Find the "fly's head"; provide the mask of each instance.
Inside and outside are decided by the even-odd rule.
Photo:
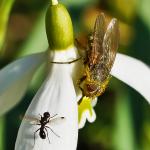
[[[90,82],[92,81],[87,81],[85,80],[82,86],[80,87],[82,87],[83,95],[88,97],[92,97],[93,98],[99,96],[103,94],[108,84],[109,80],[109,78],[104,81],[105,82],[99,83],[98,81],[94,81]]]
[[[98,92],[99,92],[100,88],[99,90],[100,87],[98,83],[97,82],[93,82],[85,81],[82,87],[83,95],[87,96],[88,97],[96,97]]]

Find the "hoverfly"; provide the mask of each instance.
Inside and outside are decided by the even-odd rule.
[[[97,16],[94,27],[94,32],[93,30],[92,36],[90,36],[86,45],[87,46],[83,48],[83,47],[81,43],[77,40],[76,39],[76,44],[79,50],[79,52],[81,52],[83,56],[83,61],[84,69],[82,77],[79,79],[79,83],[78,84],[81,90],[83,95],[79,102],[79,104],[84,96],[88,97],[92,99],[96,97],[101,95],[105,90],[110,79],[110,72],[114,62],[116,54],[117,48],[118,50],[119,32],[118,23],[117,19],[113,18],[110,22],[106,29],[105,17],[103,13],[101,13],[101,14]],[[83,50],[84,48],[84,56],[83,54]]]
[[[25,116],[24,118],[26,121],[30,121],[30,123],[36,125],[40,126],[34,133],[34,146],[35,144],[35,135],[39,130],[39,135],[41,139],[46,139],[47,137],[50,144],[50,140],[48,134],[48,128],[55,136],[60,137],[60,136],[56,134],[50,126],[47,126],[52,124],[52,123],[56,124],[54,123],[62,123],[60,122],[66,118],[62,117],[55,117],[58,115],[56,114],[52,116],[51,117],[49,112],[44,112],[43,115],[38,114],[40,115],[40,119],[33,117],[29,116]]]

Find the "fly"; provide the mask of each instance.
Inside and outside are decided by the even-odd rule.
[[[63,64],[70,64],[75,62],[82,58],[83,60],[84,69],[82,77],[79,80],[78,85],[82,92],[82,97],[79,102],[80,103],[81,102],[83,97],[85,96],[90,98],[93,99],[96,97],[101,95],[105,90],[108,84],[111,77],[110,72],[114,62],[116,55],[118,47],[119,39],[119,31],[118,22],[116,18],[113,18],[110,22],[108,26],[106,26],[105,17],[103,13],[101,13],[101,14],[97,16],[95,23],[93,32],[91,36],[88,39],[86,46],[82,44],[76,39],[76,46],[78,47],[81,57],[78,58],[69,62],[52,62],[50,63]]]
[[[110,22],[108,26],[106,28],[105,17],[103,13],[101,13],[101,14],[97,16],[94,27],[94,30],[91,36],[90,36],[86,45],[86,47],[83,47],[81,43],[77,40],[76,39],[77,46],[80,51],[78,52],[82,53],[84,69],[82,77],[79,79],[79,83],[78,84],[81,90],[83,95],[80,101],[79,100],[79,104],[84,96],[89,97],[92,99],[96,97],[101,95],[105,90],[111,77],[110,72],[113,65],[118,47],[119,37],[119,32],[118,23],[117,19],[113,18]],[[83,50],[84,48],[84,52],[83,54]]]

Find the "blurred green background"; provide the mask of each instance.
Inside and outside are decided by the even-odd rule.
[[[96,120],[93,124],[87,123],[83,129],[79,131],[78,150],[150,150],[150,107],[144,98],[134,90],[115,78],[112,78],[106,92],[101,96],[95,108],[97,116]],[[98,12],[104,12],[108,20],[113,17],[117,17],[120,22],[120,43],[119,52],[126,54],[139,59],[149,65],[150,65],[150,2],[149,0],[62,0],[59,2],[65,4],[69,11],[74,25],[75,37],[82,38],[83,34],[92,30],[94,21]],[[0,64],[1,68],[16,58],[29,54],[46,50],[48,47],[45,30],[44,18],[46,9],[48,5],[48,0],[0,0]],[[19,116],[24,114],[34,95],[44,79],[44,75],[42,76],[38,76],[39,79],[34,78],[29,89],[20,104],[10,111],[4,116],[0,118],[0,150],[10,150],[14,149],[15,140],[19,126],[21,122]]]

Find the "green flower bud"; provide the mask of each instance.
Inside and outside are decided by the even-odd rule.
[[[54,5],[50,5],[47,11],[46,16],[46,31],[49,44],[50,49],[53,50],[64,50],[68,48],[69,47],[73,46],[74,41],[73,40],[73,31],[72,22],[69,14],[66,8],[61,4],[56,4]]]

